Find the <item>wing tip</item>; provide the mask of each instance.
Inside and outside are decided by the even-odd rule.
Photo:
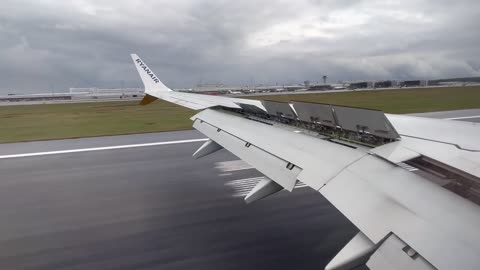
[[[131,56],[137,70],[144,85],[146,93],[154,91],[166,92],[173,91],[169,88],[164,84],[160,80],[155,74],[140,57],[136,54],[133,53],[129,55]]]

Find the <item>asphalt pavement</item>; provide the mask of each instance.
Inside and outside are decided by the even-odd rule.
[[[467,110],[446,111],[423,113],[412,114],[412,115],[417,116],[432,118],[445,119],[451,120],[462,121],[473,122],[480,123],[480,109],[465,109]]]
[[[198,160],[192,160],[191,155],[202,142],[178,142],[193,139],[202,139],[203,135],[193,131],[185,131],[11,144],[0,144],[0,155],[162,142],[177,142],[173,144],[133,147],[119,149],[0,159],[0,269],[322,269],[329,261],[356,233],[357,229],[318,193],[305,186],[299,186],[291,193],[285,191],[250,205],[243,203],[243,197],[253,185],[261,179],[261,174],[224,150]],[[445,118],[480,116],[480,110],[476,110],[423,116]]]
[[[254,204],[246,205],[239,195],[260,174],[239,161],[225,150],[199,160],[192,160],[191,155],[202,143],[182,143],[180,144],[21,158],[1,159],[0,203],[0,269],[321,269],[356,232],[356,228],[320,195],[309,188],[300,188],[291,193],[286,191]],[[156,140],[161,141],[188,136],[188,132],[156,134]],[[123,143],[126,137],[97,138],[118,145],[117,138]],[[63,140],[55,147],[56,140],[47,143],[54,148],[62,148],[67,140]]]

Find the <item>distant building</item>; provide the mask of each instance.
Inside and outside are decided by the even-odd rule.
[[[227,87],[225,87],[225,85],[221,83],[200,83],[196,85],[193,90],[196,92],[216,92],[220,93],[225,92],[230,89]]]
[[[369,81],[364,81],[362,82],[354,82],[350,83],[349,89],[360,89],[373,88],[374,84],[373,82]]]
[[[97,88],[94,87],[90,88],[70,88],[69,91],[72,96],[77,97],[83,97],[102,98],[100,97],[107,98],[126,98],[131,97],[136,98],[144,95],[144,90],[139,88],[115,88],[109,89]]]
[[[393,82],[389,80],[385,80],[387,81],[379,81],[374,83],[374,87],[377,88],[389,88],[393,86]]]
[[[304,89],[304,86],[301,86],[291,85],[289,86],[285,86],[282,88],[286,91],[295,91],[299,90]]]
[[[331,90],[334,88],[330,85],[326,85],[322,84],[323,85],[312,85],[306,90],[311,91],[320,91]]]
[[[429,80],[428,83],[429,86],[434,85],[449,85],[453,86],[472,85],[476,85],[480,84],[480,77],[464,77],[462,78],[453,78],[443,79]]]
[[[35,102],[44,101],[53,101],[66,100],[70,100],[72,99],[72,95],[68,94],[63,94],[57,93],[55,94],[36,94],[22,95],[18,95],[10,94],[6,96],[0,96],[0,102],[30,102],[37,101]]]
[[[428,80],[407,80],[409,81],[405,81],[401,82],[400,86],[405,87],[423,87],[428,86]]]

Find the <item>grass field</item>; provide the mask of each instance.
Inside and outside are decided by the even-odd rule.
[[[59,104],[14,106],[0,106],[0,142],[10,142],[53,139],[109,135],[190,129],[192,125],[190,118],[195,112],[163,101],[158,101],[148,106],[139,106],[137,101],[122,102]]]
[[[38,105],[12,106],[0,106],[0,143],[11,142],[53,139],[125,134],[190,129],[192,124],[189,118],[195,112],[163,101],[157,101],[147,106],[138,106],[136,102],[116,102]],[[293,100],[336,104],[377,109],[392,113],[408,113],[475,108],[480,108],[480,87],[453,87],[449,88],[415,89],[404,90],[365,91],[337,93],[286,95],[255,97],[257,99],[263,99],[283,101]]]
[[[323,103],[375,109],[381,110],[388,113],[411,113],[441,111],[475,108],[480,108],[480,87],[459,87],[437,88],[424,88],[393,90],[369,91],[362,91],[335,93],[293,95],[279,95],[273,96],[255,97],[256,99],[282,101],[289,101],[293,100]]]

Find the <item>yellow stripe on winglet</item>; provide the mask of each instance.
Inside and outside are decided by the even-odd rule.
[[[140,105],[145,105],[149,104],[154,101],[158,99],[158,98],[147,94],[147,95],[144,96],[144,97],[139,104]]]

